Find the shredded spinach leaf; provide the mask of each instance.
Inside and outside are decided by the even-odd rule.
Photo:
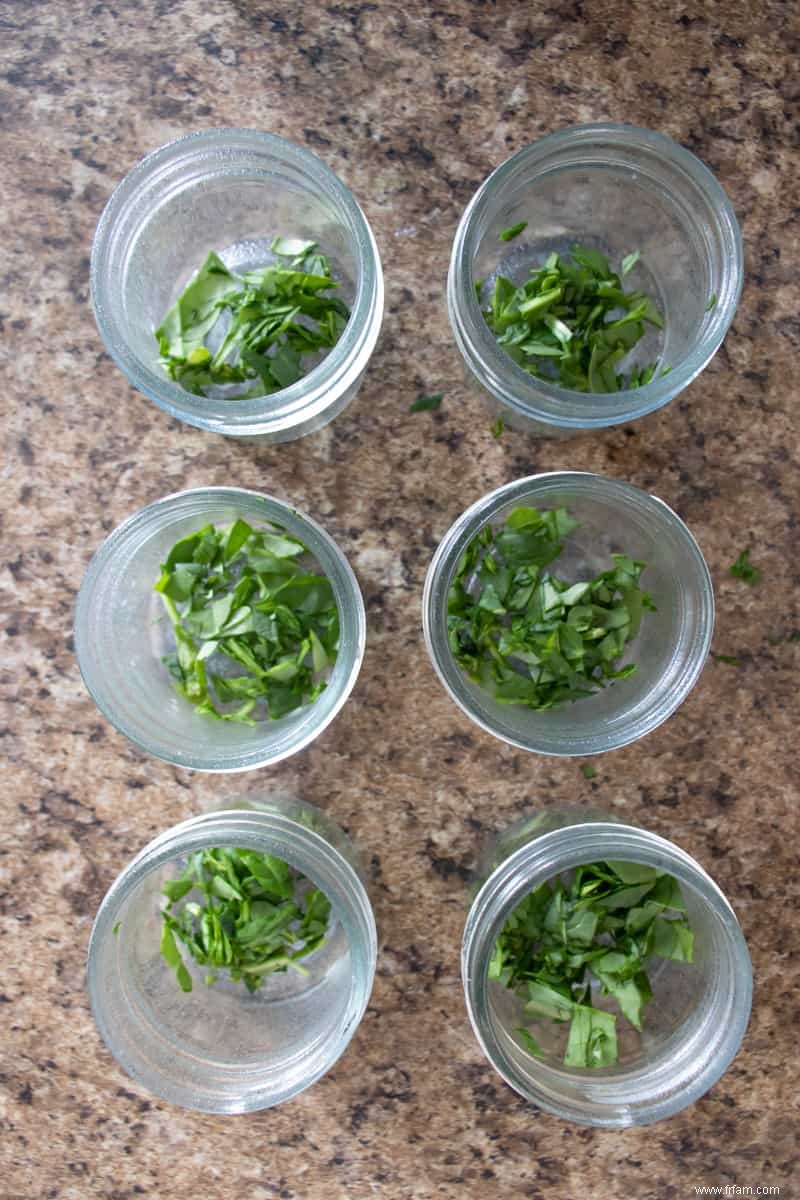
[[[579,866],[567,886],[561,878],[546,882],[529,893],[507,920],[497,937],[487,976],[515,991],[524,1003],[525,1016],[531,1021],[547,1020],[570,1025],[564,1059],[566,1066],[595,1068],[613,1065],[617,1060],[616,1014],[594,1007],[593,993],[612,997],[625,1018],[641,1032],[643,1010],[653,996],[646,970],[649,958],[658,957],[692,963],[694,942],[679,884],[672,876],[637,863],[601,861]],[[540,1044],[528,1029],[517,1030],[522,1047],[537,1057],[545,1056]]]
[[[747,548],[738,556],[736,560],[729,568],[729,574],[734,577],[739,579],[752,586],[756,585],[761,581],[762,575],[762,571],[750,562],[750,552]]]
[[[422,411],[435,411],[439,409],[444,398],[444,392],[429,394],[419,394],[416,399],[409,407],[409,412],[414,413]]]
[[[169,376],[190,393],[206,396],[210,387],[238,385],[229,399],[248,399],[270,394],[292,385],[306,373],[303,362],[308,355],[335,345],[349,318],[349,309],[338,297],[327,294],[340,286],[332,277],[328,259],[317,251],[316,243],[296,238],[275,238],[270,247],[278,259],[277,264],[238,275],[228,269],[218,255],[212,251],[154,333],[159,344],[160,364]],[[226,312],[230,322],[218,349],[213,354],[206,340]]]
[[[305,878],[278,858],[251,850],[223,847],[192,852],[182,874],[162,887],[168,901],[162,910],[161,953],[184,992],[192,991],[192,979],[178,948],[179,941],[198,964],[210,968],[205,984],[214,984],[220,970],[226,970],[233,982],[242,982],[249,992],[255,992],[270,974],[291,969],[306,974],[300,960],[325,944],[331,904],[319,889],[301,887]]]
[[[178,691],[194,704],[196,712],[219,719],[254,725],[257,719],[281,717],[314,700],[325,689],[325,673],[335,664],[339,641],[339,616],[330,580],[302,563],[308,548],[276,524],[257,529],[240,519],[221,529],[209,524],[176,542],[168,555],[154,588],[160,594],[175,635],[175,651],[163,658]]]
[[[533,269],[528,280],[519,287],[499,273],[483,314],[498,341],[519,366],[536,377],[579,392],[608,393],[645,386],[653,379],[659,363],[632,367],[627,375],[617,371],[617,366],[643,337],[646,324],[663,328],[663,317],[652,299],[641,291],[626,291],[622,281],[641,259],[639,250],[624,257],[619,274],[613,273],[606,257],[596,250],[575,244],[567,257],[551,252],[541,267]]]
[[[645,565],[623,554],[612,554],[613,566],[592,580],[567,583],[546,569],[561,554],[564,538],[578,525],[563,508],[544,512],[522,505],[509,513],[500,529],[487,525],[471,541],[459,561],[448,595],[448,643],[455,660],[473,682],[490,692],[501,703],[526,706],[537,712],[581,699],[635,672],[636,664],[618,665],[628,643],[637,635],[644,613],[656,610],[652,598],[638,586]]]
[[[518,236],[527,227],[528,221],[522,221],[502,231],[499,235],[499,239],[504,242],[509,242]]]

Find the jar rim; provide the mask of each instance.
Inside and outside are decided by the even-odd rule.
[[[722,1076],[738,1050],[748,1024],[752,994],[752,972],[747,944],[729,901],[703,867],[682,848],[655,833],[612,820],[579,823],[542,833],[509,854],[486,879],[471,904],[462,937],[461,970],[466,1004],[473,1031],[488,1061],[512,1088],[536,1105],[563,1118],[590,1125],[612,1127],[649,1123],[667,1117],[696,1100]],[[565,870],[605,856],[664,869],[699,896],[712,916],[722,952],[716,996],[725,1013],[710,1014],[682,1045],[671,1038],[669,1048],[649,1064],[632,1069],[594,1070],[589,1074],[531,1060],[530,1073],[523,1072],[503,1048],[489,1016],[487,973],[494,944],[507,917],[533,888]]]
[[[695,379],[718,350],[735,314],[743,284],[744,251],[741,232],[730,200],[712,171],[694,154],[665,134],[624,123],[598,122],[568,127],[528,144],[498,166],[480,185],[461,217],[453,243],[447,285],[448,312],[456,343],[470,373],[508,412],[556,429],[572,430],[602,428],[633,420],[659,409]],[[593,392],[591,410],[587,412],[586,395],[535,378],[518,366],[498,343],[482,315],[476,293],[472,266],[479,229],[498,191],[524,169],[541,162],[543,169],[555,156],[570,151],[581,153],[600,143],[645,152],[662,161],[692,183],[714,213],[725,248],[724,269],[713,310],[708,314],[703,333],[693,350],[665,376],[657,376],[646,385],[605,395]]]
[[[115,187],[101,215],[93,240],[90,264],[90,289],[95,317],[102,340],[120,370],[136,389],[173,417],[199,428],[235,437],[289,439],[337,414],[343,397],[357,382],[377,342],[383,315],[384,287],[379,251],[372,229],[355,197],[330,166],[310,150],[276,134],[254,129],[221,126],[180,135],[143,157]],[[150,189],[199,156],[205,160],[210,152],[238,150],[287,160],[300,169],[332,200],[352,239],[358,270],[356,293],[348,322],[337,342],[319,363],[299,380],[271,396],[234,401],[193,396],[167,377],[146,366],[130,348],[123,325],[115,317],[110,299],[121,275],[117,265],[131,237],[141,226],[140,220],[124,240],[121,231],[133,205]]]

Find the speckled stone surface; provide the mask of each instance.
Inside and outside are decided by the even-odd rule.
[[[3,748],[0,1192],[14,1200],[208,1196],[237,1200],[499,1196],[570,1200],[579,1195],[678,1200],[703,1185],[767,1186],[798,1196],[797,960],[798,836],[798,631],[798,211],[798,9],[794,4],[490,3],[295,5],[238,0],[32,1],[0,3],[0,111],[2,115],[0,330],[3,336],[2,623]],[[565,1124],[525,1104],[485,1064],[465,1019],[458,955],[471,871],[483,837],[534,805],[560,801],[598,803],[675,840],[704,863],[733,902],[751,947],[756,979],[753,1017],[741,1052],[724,1078],[690,1110],[645,1130],[602,1132]],[[742,302],[724,347],[704,374],[668,408],[634,425],[561,444],[510,434],[495,442],[483,404],[465,388],[445,313],[444,284],[451,238],[466,201],[493,166],[532,139],[569,124],[609,117],[663,130],[702,156],[729,191],[746,236],[747,274]],[[96,1035],[85,995],[85,950],[94,912],[115,874],[158,831],[213,801],[248,790],[301,792],[347,827],[367,851],[381,951],[372,1004],[348,1052],[319,1084],[282,1108],[243,1118],[209,1118],[161,1105],[123,1074]],[[87,271],[92,231],[112,188],[143,154],[184,131],[219,124],[264,127],[314,149],[353,188],[375,230],[386,270],[385,327],[359,397],[328,430],[288,447],[240,446],[175,423],[131,389],[103,351],[89,307]],[[655,491],[688,521],[709,561],[719,607],[714,650],[741,658],[739,669],[711,661],[683,709],[648,739],[597,761],[598,778],[586,782],[577,763],[518,754],[471,726],[444,695],[426,659],[419,624],[422,581],[433,548],[458,513],[492,486],[530,472],[567,466],[603,472]],[[369,631],[365,664],[350,703],[314,747],[273,770],[231,779],[193,775],[144,757],[105,722],[83,690],[71,648],[71,608],[83,571],[99,541],[125,516],[172,489],[230,481],[289,497],[325,524],[351,559],[366,597]],[[747,544],[765,575],[755,590],[727,576],[727,567]],[[408,416],[408,403],[423,389],[447,392],[440,413]]]

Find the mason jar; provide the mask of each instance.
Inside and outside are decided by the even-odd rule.
[[[714,596],[709,571],[698,543],[681,519],[662,500],[627,483],[587,472],[546,472],[503,484],[469,506],[444,535],[427,570],[422,607],[424,637],[431,661],[445,689],[467,717],[495,737],[529,752],[563,756],[586,756],[618,749],[652,732],[675,712],[695,685],[706,662],[714,627]],[[653,598],[657,611],[648,612],[635,638],[626,647],[620,664],[636,663],[635,673],[575,702],[539,712],[522,705],[500,703],[489,690],[472,681],[459,664],[450,645],[448,622],[450,589],[464,551],[487,526],[497,527],[520,505],[547,511],[563,507],[578,523],[553,566],[553,573],[571,583],[592,578],[611,567],[613,553],[623,553],[646,564],[641,585]]]
[[[338,415],[356,394],[380,331],[384,301],[382,271],[374,235],[356,199],[331,168],[310,151],[276,135],[252,129],[215,128],[184,135],[148,155],[131,170],[111,196],[98,224],[91,254],[91,293],[97,324],[106,349],[131,384],[171,416],[202,429],[240,439],[273,442],[289,441],[316,431]],[[351,310],[347,325],[333,348],[299,380],[270,395],[242,400],[194,395],[169,378],[159,364],[159,347],[153,331],[211,250],[217,252],[230,269],[239,273],[264,267],[275,260],[270,248],[276,235],[315,241],[328,259],[342,299]]]
[[[701,372],[718,349],[734,317],[743,281],[743,244],[731,202],[709,169],[692,153],[662,133],[622,124],[599,123],[570,127],[528,145],[499,166],[482,184],[464,211],[453,242],[446,290],[451,326],[467,374],[487,401],[492,414],[511,427],[543,436],[562,437],[628,422],[660,408],[681,392]],[[626,360],[641,366],[657,360],[661,368],[646,385],[609,393],[581,393],[535,377],[518,365],[498,342],[481,312],[498,273],[521,285],[552,251],[565,256],[576,243],[601,251],[618,272],[622,258],[637,250],[642,256],[626,283],[652,297],[664,318],[663,330],[651,325]],[[500,239],[501,232],[524,221],[525,229],[509,243]],[[483,286],[478,300],[476,282]]]
[[[299,801],[245,799],[223,810],[194,817],[156,836],[123,870],[102,901],[91,934],[88,955],[88,991],[94,1019],[109,1050],[126,1072],[161,1099],[188,1108],[215,1113],[240,1113],[269,1107],[288,1100],[323,1076],[343,1053],[359,1024],[370,996],[376,964],[376,928],[355,847],[340,828],[312,805]],[[164,883],[178,875],[192,852],[217,847],[247,849],[282,859],[324,893],[332,904],[325,944],[302,960],[305,972],[275,972],[255,993],[221,975],[208,987],[204,981],[206,971],[185,952],[183,957],[192,979],[192,990],[184,993],[160,951]]]
[[[128,517],[103,541],[85,572],[75,605],[74,632],[76,657],[85,686],[106,719],[143,751],[177,766],[211,772],[239,772],[272,765],[303,749],[323,732],[345,704],[355,684],[364,654],[366,631],[365,609],[358,582],[341,549],[323,528],[289,502],[245,489],[211,487],[192,489],[161,498]],[[159,596],[154,590],[163,563],[175,543],[209,523],[225,527],[241,517],[256,529],[278,525],[303,542],[317,567],[331,583],[339,619],[339,649],[324,691],[314,700],[277,719],[260,720],[253,725],[210,718],[194,711],[193,703],[178,693],[162,659],[174,649],[174,639]]]
[[[565,808],[534,813],[503,833],[487,848],[478,871],[477,892],[469,911],[462,942],[462,978],[470,1021],[481,1048],[496,1072],[525,1099],[560,1117],[586,1125],[616,1127],[645,1124],[673,1115],[700,1097],[720,1078],[739,1049],[748,1021],[753,987],[748,948],[730,903],[700,864],[677,845],[653,833],[596,810]],[[545,1022],[536,1028],[543,1056],[535,1057],[524,1049],[517,1030],[524,1019],[524,1003],[513,990],[487,976],[493,948],[506,919],[534,888],[584,864],[608,860],[643,864],[669,874],[679,882],[694,940],[692,963],[653,957],[646,968],[654,996],[643,1010],[641,1033],[625,1021],[619,1022],[617,1063],[608,1067],[574,1068],[563,1064],[563,1025]]]

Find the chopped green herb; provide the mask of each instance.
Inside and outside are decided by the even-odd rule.
[[[536,887],[512,912],[496,941],[487,976],[515,991],[525,1005],[525,1015],[532,1021],[570,1022],[564,1058],[566,1066],[594,1068],[613,1065],[617,1060],[616,1015],[594,1006],[593,993],[613,997],[625,1019],[641,1032],[643,1011],[653,995],[645,968],[652,956],[692,963],[693,939],[679,885],[673,877],[641,864],[609,860],[578,866],[568,886],[559,878]],[[525,1028],[518,1030],[521,1046],[536,1057],[545,1057],[538,1039]]]
[[[734,563],[730,566],[729,571],[730,575],[743,581],[752,586],[758,584],[762,578],[762,574],[761,570],[750,563],[749,554],[749,549],[742,552]]]
[[[409,412],[414,413],[422,411],[435,411],[439,409],[444,398],[444,393],[435,393],[431,394],[422,394],[418,395],[415,401],[409,406]]]
[[[509,242],[518,236],[527,227],[528,221],[522,221],[506,229],[499,234],[499,239],[504,242]]]
[[[742,666],[742,661],[737,657],[713,653],[712,651],[712,657],[718,662],[737,667]]]
[[[622,258],[620,274],[623,278],[633,269],[638,262],[641,256],[641,252],[637,250]]]
[[[590,780],[597,776],[597,770],[593,766],[589,764],[582,765],[582,772],[585,779]]]
[[[717,298],[716,294],[712,294],[710,297],[707,305],[705,311],[708,312],[712,311],[716,306],[717,302]]]
[[[112,934],[116,937],[118,933],[121,926],[121,921],[117,921],[112,930]]]
[[[469,543],[459,562],[448,596],[448,640],[453,657],[471,679],[502,703],[526,706],[538,711],[575,701],[635,672],[635,664],[618,665],[628,643],[637,635],[644,612],[656,610],[651,597],[639,588],[639,578],[646,565],[623,554],[612,555],[613,566],[592,580],[570,583],[558,579],[545,568],[561,554],[564,538],[578,525],[563,508],[540,513],[534,507],[517,507],[508,514],[502,527],[485,526]]]
[[[327,258],[318,252],[314,242],[293,238],[276,238],[270,246],[279,263],[238,275],[229,270],[215,252],[211,253],[156,330],[161,365],[170,377],[192,394],[208,395],[208,388],[236,384],[238,389],[228,395],[231,400],[266,396],[289,386],[305,375],[304,358],[335,345],[349,317],[349,309],[340,298],[326,294],[340,286],[332,278]],[[205,342],[226,312],[230,322],[215,352]]]
[[[256,530],[240,518],[230,526],[216,529],[211,523],[178,541],[170,550],[156,585],[172,625],[177,648],[162,659],[173,677],[177,690],[193,703],[198,713],[252,725],[265,717],[277,719],[314,700],[325,687],[325,674],[337,658],[340,620],[329,578],[302,564],[308,552],[304,544],[275,523]]]
[[[640,291],[626,291],[621,280],[640,261],[638,250],[623,259],[620,276],[612,272],[607,259],[597,250],[575,245],[567,258],[551,252],[541,267],[532,270],[528,281],[519,287],[503,275],[496,275],[494,288],[483,314],[499,343],[522,368],[534,376],[580,392],[608,393],[647,385],[655,375],[658,363],[632,368],[627,376],[615,370],[644,335],[646,323],[662,329],[664,320],[652,299]]]
[[[527,1052],[534,1057],[540,1058],[544,1058],[545,1054],[542,1048],[535,1038],[531,1035],[527,1029],[521,1027],[516,1031],[519,1037],[520,1043]]]
[[[497,418],[497,419],[490,428],[491,435],[495,440],[499,440],[503,435],[505,428],[504,422],[502,418]]]
[[[218,970],[227,970],[232,981],[243,982],[250,993],[256,991],[271,973],[292,969],[306,974],[299,961],[325,944],[331,904],[319,889],[304,889],[305,878],[278,858],[247,849],[215,848],[193,852],[183,873],[162,888],[168,902],[162,910],[162,956],[175,973],[179,985],[184,992],[192,991],[192,980],[177,946],[179,941],[199,965],[212,968],[205,981],[208,986],[215,982]],[[197,892],[203,900],[191,898]]]

